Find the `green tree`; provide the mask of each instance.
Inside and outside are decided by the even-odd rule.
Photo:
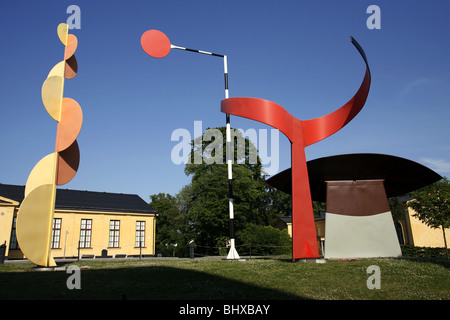
[[[393,197],[389,199],[389,205],[394,222],[395,221],[400,221],[405,219],[406,210],[406,206],[400,201],[399,197]]]
[[[316,217],[320,216],[320,212],[326,210],[326,203],[324,202],[314,201],[312,202],[313,206],[313,212],[315,217]]]
[[[445,228],[450,228],[450,184],[448,179],[445,176],[443,179],[437,182],[420,189],[412,193],[414,199],[408,203],[408,206],[412,208],[417,212],[413,216],[416,216],[428,226],[432,228],[442,228],[445,247],[447,249],[447,242],[445,234]]]
[[[185,168],[185,173],[192,178],[189,188],[189,196],[184,198],[184,204],[189,223],[192,228],[196,242],[205,246],[216,247],[223,246],[223,240],[229,236],[229,223],[228,168],[226,162],[226,127],[207,129],[204,135],[193,140],[190,161]],[[234,162],[232,167],[233,177],[232,187],[234,204],[235,226],[236,230],[243,228],[247,223],[268,224],[274,222],[276,215],[281,215],[268,207],[277,201],[269,196],[276,193],[265,182],[265,174],[255,146],[238,131],[233,129],[233,142],[228,151],[232,151]]]
[[[292,212],[292,206],[291,195],[288,194],[266,185],[266,191],[261,197],[261,207],[259,211],[259,219],[256,221],[252,221],[261,225],[274,225],[277,219],[282,216],[290,216]]]
[[[280,230],[271,226],[265,226],[249,223],[244,229],[237,232],[238,241],[242,244],[251,246],[252,254],[255,253],[259,255],[271,255],[288,254],[292,252],[292,240],[286,230]]]
[[[188,233],[186,229],[187,224],[182,214],[180,214],[180,210],[177,198],[174,197],[169,194],[161,193],[150,196],[151,200],[150,205],[158,212],[156,238],[155,237],[156,252],[161,254],[164,256],[186,256],[187,254]]]

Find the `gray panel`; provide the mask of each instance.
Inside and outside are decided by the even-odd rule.
[[[401,256],[401,252],[392,217],[391,212],[387,212],[368,216],[349,216],[340,214],[326,213],[325,222],[325,258],[335,258],[339,259],[346,258],[392,257],[397,257]]]

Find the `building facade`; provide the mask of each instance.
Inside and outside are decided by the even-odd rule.
[[[413,215],[417,213],[412,208],[406,207],[404,218],[396,223],[396,227],[399,240],[401,244],[410,245],[418,247],[439,247],[444,248],[445,246],[444,236],[442,228],[432,228],[428,226],[421,220]],[[448,243],[450,240],[450,229],[446,228],[445,231],[445,235]]]
[[[84,258],[107,257],[151,256],[155,255],[155,237],[157,212],[138,195],[73,190],[63,189],[57,189],[56,200],[51,241],[52,255],[55,259],[79,257]],[[25,187],[21,186],[0,184],[0,242],[6,244],[6,259],[21,259],[26,258],[22,253],[16,237],[15,224],[21,201],[23,200]]]

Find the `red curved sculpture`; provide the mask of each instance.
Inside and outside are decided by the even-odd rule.
[[[245,98],[241,97],[225,99],[221,101],[221,112],[247,118],[267,124],[279,130],[288,137],[291,143],[292,191],[292,226],[293,248],[293,260],[305,258],[315,258],[319,257],[311,197],[305,152],[304,148],[333,134],[342,128],[356,116],[364,105],[368,95],[371,79],[370,71],[364,51],[355,39],[351,36],[351,41],[360,53],[366,64],[366,72],[362,83],[358,91],[346,104],[330,114],[310,120],[300,120],[291,115],[281,106],[271,101],[255,98]]]

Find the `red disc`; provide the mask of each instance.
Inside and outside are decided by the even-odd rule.
[[[170,52],[171,46],[169,38],[165,34],[160,31],[156,30],[148,30],[142,35],[141,40],[141,45],[144,51],[151,56],[157,58],[162,58],[166,56]]]

